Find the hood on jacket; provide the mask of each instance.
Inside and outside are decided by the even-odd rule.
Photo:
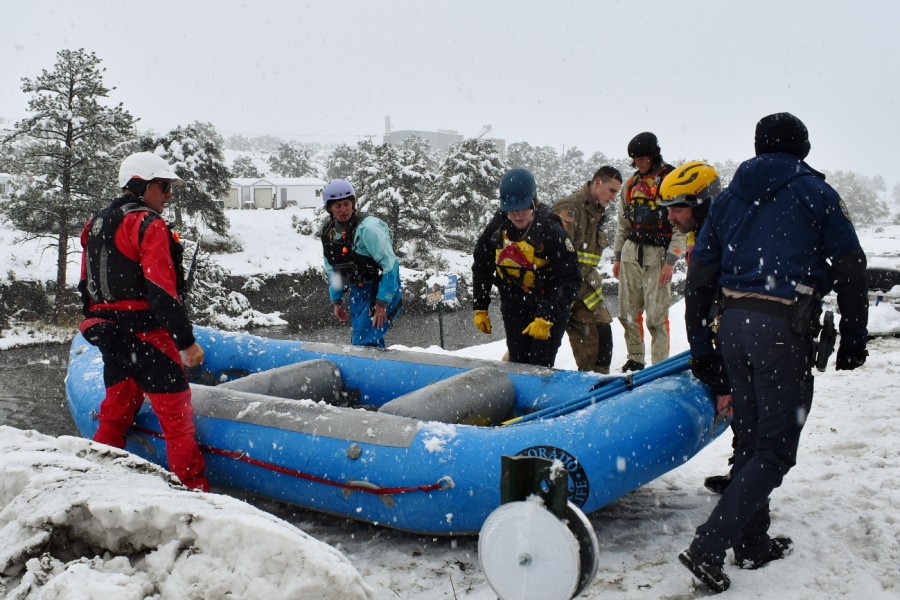
[[[745,202],[754,202],[758,200],[767,200],[788,184],[802,177],[812,176],[825,180],[824,175],[817,171],[795,156],[785,153],[768,153],[749,159],[741,164],[728,188],[730,192]]]

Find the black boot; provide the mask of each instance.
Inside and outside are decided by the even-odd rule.
[[[704,485],[711,493],[722,495],[731,481],[731,475],[730,473],[726,475],[707,477],[704,481]]]
[[[622,366],[621,371],[622,373],[630,371],[635,372],[644,369],[645,365],[642,363],[630,359]]]
[[[728,589],[730,585],[730,580],[724,572],[723,563],[715,561],[688,548],[681,553],[678,557],[681,563],[685,565],[695,576],[715,593],[721,593]]]
[[[739,568],[754,570],[759,568],[772,561],[780,559],[790,554],[793,549],[793,542],[789,537],[780,536],[770,539],[770,544],[767,550],[761,554],[753,557],[741,557],[735,556],[735,562]]]

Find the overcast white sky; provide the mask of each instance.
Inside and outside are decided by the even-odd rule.
[[[630,137],[643,130],[657,133],[666,159],[742,160],[752,155],[754,124],[767,113],[790,110],[809,126],[812,150],[807,162],[820,169],[850,169],[870,176],[882,173],[890,186],[900,182],[900,118],[897,111],[900,1],[728,2],[508,1],[273,1],[233,2],[190,0],[45,2],[40,0],[0,0],[0,116],[13,121],[25,115],[27,97],[21,91],[21,81],[53,66],[58,49],[82,47],[104,59],[106,85],[119,88],[110,96],[141,120],[140,127],[159,131],[196,120],[212,122],[221,133],[276,134],[299,140],[355,142],[360,135],[382,135],[385,115],[391,116],[394,129],[453,129],[470,136],[490,122],[494,137],[558,147],[576,145],[584,151],[623,156]]]

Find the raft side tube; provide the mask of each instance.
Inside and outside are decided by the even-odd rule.
[[[419,422],[413,419],[358,409],[338,407],[309,400],[291,400],[234,390],[191,384],[191,401],[195,415],[252,425],[352,442],[359,442],[391,447],[409,447],[419,428]]]
[[[321,401],[334,405],[347,405],[346,399],[342,394],[343,384],[339,370],[333,362],[323,359],[314,359],[261,372],[221,384],[219,388],[258,394],[287,399]]]
[[[484,426],[501,422],[513,409],[516,399],[514,386],[508,375],[493,367],[479,367],[431,384],[388,402],[379,409],[378,413],[402,416],[425,421],[433,421],[454,424],[480,425]]]

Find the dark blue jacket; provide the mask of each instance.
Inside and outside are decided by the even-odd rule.
[[[841,327],[842,345],[865,348],[868,303],[865,277],[866,259],[843,202],[837,192],[824,181],[824,176],[796,157],[783,153],[768,153],[748,160],[741,164],[728,188],[712,203],[708,217],[692,253],[690,269],[695,271],[692,284],[689,272],[688,292],[696,293],[716,283],[727,289],[758,293],[794,300],[798,300],[797,283],[813,287],[823,296],[835,288],[842,315]],[[706,328],[688,318],[689,338],[703,346],[706,336],[698,331]]]

